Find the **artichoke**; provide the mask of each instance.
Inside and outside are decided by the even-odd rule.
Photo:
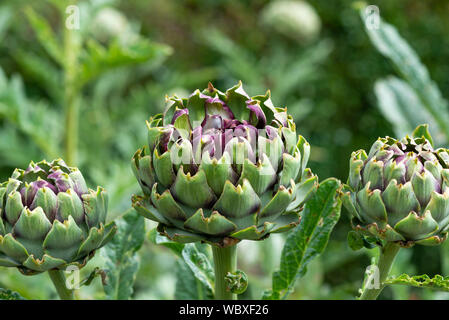
[[[180,242],[204,241],[224,246],[233,244],[243,239],[260,240],[272,233],[286,231],[299,223],[303,203],[316,187],[317,179],[306,166],[309,156],[310,146],[302,136],[296,137],[295,124],[285,108],[273,107],[269,93],[250,98],[240,83],[223,93],[210,84],[204,91],[196,90],[187,98],[167,97],[168,104],[163,114],[156,115],[147,121],[148,133],[148,144],[136,152],[132,160],[132,168],[143,192],[143,196],[133,195],[133,207],[143,216],[159,223],[158,231],[171,239]]]
[[[263,9],[261,15],[262,23],[280,34],[299,42],[306,43],[313,41],[318,37],[321,29],[321,20],[314,7],[305,1],[280,0],[278,1],[269,2]]]
[[[447,149],[441,148],[435,150],[432,145],[432,140],[426,126],[419,126],[412,137],[407,136],[401,140],[397,140],[390,137],[380,138],[373,144],[368,154],[363,150],[353,152],[350,159],[349,186],[348,191],[344,193],[343,200],[344,205],[353,216],[353,228],[361,234],[390,242],[395,242],[402,246],[407,247],[415,244],[436,245],[445,240],[449,224],[449,157]]]
[[[87,188],[85,181],[81,173],[77,168],[69,167],[60,158],[49,163],[45,161],[35,163],[31,162],[26,170],[16,169],[9,180],[0,185],[0,265],[7,267],[16,267],[24,274],[33,274],[55,269],[63,269],[69,264],[74,264],[81,268],[94,255],[95,251],[109,241],[117,229],[113,223],[105,225],[107,210],[107,195],[104,189],[99,186],[96,191]]]

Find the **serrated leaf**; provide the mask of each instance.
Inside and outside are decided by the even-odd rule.
[[[177,279],[176,284],[175,299],[180,300],[206,300],[213,299],[213,294],[211,290],[207,287],[202,284],[194,275],[192,271],[188,265],[182,260],[178,260],[176,268],[176,277]]]
[[[0,288],[0,300],[27,300],[19,294],[19,293],[6,289]]]
[[[91,38],[87,43],[87,47],[81,56],[80,67],[80,83],[84,84],[103,73],[114,68],[132,65],[145,62],[149,60],[154,60],[163,59],[171,53],[171,48],[165,45],[154,43],[144,39],[140,39],[133,43],[125,46],[116,41],[112,42],[107,48]]]
[[[446,125],[449,123],[449,112],[447,109],[447,102],[442,96],[440,91],[435,83],[431,80],[428,70],[421,62],[417,54],[401,36],[393,26],[385,22],[379,18],[380,22],[378,28],[366,28],[366,31],[372,43],[381,54],[390,59],[394,66],[402,77],[414,91],[424,107],[438,125],[440,130],[443,132],[447,139],[449,139],[449,126]],[[364,10],[360,10],[362,19],[366,19]]]
[[[385,281],[385,284],[390,285],[404,285],[423,288],[426,288],[443,291],[449,291],[449,276],[444,277],[440,275],[435,275],[432,279],[427,275],[410,276],[406,274],[403,274],[397,277],[390,278]]]
[[[64,63],[64,54],[62,49],[62,45],[58,44],[57,38],[51,27],[48,23],[46,19],[37,14],[31,7],[27,7],[25,10],[26,15],[40,43],[50,56],[51,57],[62,66]]]
[[[62,73],[45,57],[40,56],[30,51],[19,49],[14,52],[14,58],[23,70],[24,75],[35,80],[35,83],[45,90],[55,101],[62,102],[63,100],[63,92],[61,91]]]
[[[136,252],[142,246],[145,235],[145,225],[144,218],[132,209],[128,211],[120,218],[115,220],[118,229],[116,234],[112,240],[103,248],[101,252],[105,259],[105,269],[107,276],[104,288],[106,295],[108,299],[117,299],[122,300],[130,298],[133,292],[133,287],[139,266],[139,258]]]
[[[168,248],[178,256],[182,256],[182,251],[184,248],[184,244],[179,243],[171,240],[164,236],[159,234],[156,227],[149,232],[149,238],[151,242],[155,244],[164,246]]]
[[[306,204],[303,212],[301,215],[301,222],[288,236],[281,254],[280,270],[273,273],[272,291],[264,295],[263,299],[285,299],[292,290],[297,279],[302,277],[306,273],[308,264],[326,248],[330,235],[340,216],[341,202],[338,192],[341,184],[336,178],[331,178],[322,182],[319,186],[316,193]]]
[[[198,243],[196,244],[185,244],[184,248],[182,251],[182,257],[184,261],[191,271],[196,279],[203,285],[208,292],[214,292],[214,271],[209,259],[205,253],[201,251],[203,245]]]
[[[4,119],[6,123],[2,127],[2,139],[0,142],[0,153],[5,157],[10,157],[14,167],[23,162],[19,161],[15,163],[12,160],[17,160],[25,157],[23,165],[27,164],[30,158],[38,157],[54,158],[60,153],[57,146],[62,135],[61,130],[62,127],[59,115],[56,111],[52,110],[43,103],[30,100],[26,95],[24,85],[22,79],[18,76],[12,76],[9,80],[0,67],[0,118]],[[35,146],[39,148],[42,154],[38,153],[32,157],[29,155],[20,155],[20,150],[26,149],[32,151]],[[14,141],[14,139],[22,139],[26,141]],[[26,135],[25,140],[20,136]],[[49,143],[50,140],[55,143]]]

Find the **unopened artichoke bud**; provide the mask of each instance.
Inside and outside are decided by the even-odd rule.
[[[432,245],[437,245],[443,242],[446,238],[449,227],[449,158],[448,149],[442,148],[434,149],[431,143],[432,139],[425,124],[415,130],[412,137],[407,136],[400,141],[390,137],[380,138],[375,142],[368,154],[363,150],[353,152],[351,156],[348,182],[350,190],[344,193],[344,204],[353,217],[353,226],[355,230],[367,235],[389,242],[396,242],[405,247],[415,244]]]
[[[234,273],[228,272],[225,277],[226,286],[229,291],[235,294],[243,294],[246,290],[248,286],[248,280],[247,276],[244,272],[240,270],[236,270]]]
[[[24,274],[33,274],[55,269],[63,269],[70,264],[75,264],[81,269],[94,254],[96,249],[100,248],[111,239],[116,230],[114,223],[105,225],[107,210],[107,195],[104,189],[100,187],[95,190],[88,189],[81,172],[76,168],[67,166],[61,158],[50,162],[43,161],[36,163],[31,162],[26,170],[16,169],[9,180],[0,185],[0,266],[11,267],[16,267]]]
[[[115,38],[119,38],[122,40],[130,40],[125,38],[134,37],[131,27],[126,17],[119,11],[111,7],[104,7],[96,14],[92,22],[91,31],[96,38],[102,42],[106,42],[110,40]]]
[[[143,196],[132,196],[133,207],[143,216],[159,223],[158,230],[172,240],[183,242],[203,241],[223,246],[230,245],[243,239],[260,240],[275,232],[283,232],[298,224],[304,203],[317,187],[317,177],[306,168],[311,147],[302,136],[297,137],[295,124],[286,109],[273,106],[269,91],[264,95],[249,97],[240,83],[223,93],[210,85],[202,91],[196,90],[187,98],[167,97],[168,105],[164,113],[153,117],[147,122],[148,132],[148,144],[137,151],[132,160],[132,168],[143,192]]]
[[[273,29],[277,32],[289,38],[306,43],[316,39],[319,34],[321,27],[321,22],[320,18],[313,7],[308,3],[304,1],[278,0],[280,1],[273,1],[266,5],[261,14],[262,22],[265,25]]]

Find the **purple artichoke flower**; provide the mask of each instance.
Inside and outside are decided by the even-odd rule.
[[[42,161],[36,164],[32,162],[26,170],[16,169],[10,179],[0,185],[0,266],[17,267],[23,274],[33,274],[54,269],[63,269],[69,264],[75,264],[81,267],[94,255],[95,251],[109,241],[115,232],[116,228],[113,222],[105,226],[107,210],[107,196],[105,190],[99,186],[96,191],[88,189],[80,170],[68,166],[59,158],[51,162]]]
[[[240,83],[223,93],[210,85],[201,92],[197,90],[186,99],[168,98],[168,106],[164,113],[151,118],[148,122],[148,144],[137,151],[132,160],[132,167],[143,192],[143,196],[133,196],[133,206],[142,215],[159,223],[159,231],[172,239],[182,242],[205,241],[224,244],[225,240],[238,241],[242,239],[260,240],[274,232],[283,232],[298,224],[303,204],[316,187],[317,179],[306,167],[309,155],[310,146],[302,136],[297,137],[295,124],[284,108],[277,108],[272,105],[269,91],[264,95],[249,97]]]

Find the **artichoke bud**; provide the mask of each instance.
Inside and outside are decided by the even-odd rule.
[[[99,187],[96,192],[88,188],[80,171],[76,168],[68,167],[60,158],[51,162],[42,161],[37,163],[32,162],[26,170],[17,169],[9,180],[1,185],[0,192],[0,210],[1,214],[0,225],[0,266],[13,267],[18,267],[21,272],[28,275],[46,271],[57,268],[63,269],[69,264],[76,264],[80,269],[93,255],[94,251],[106,243],[116,231],[115,224],[104,225],[107,207],[105,192]]]
[[[368,155],[362,150],[353,153],[350,162],[350,170],[348,182],[352,189],[347,191],[343,199],[343,204],[354,217],[353,226],[357,232],[361,232],[368,236],[387,241],[397,242],[406,246],[415,244],[436,245],[445,240],[449,222],[449,197],[447,179],[449,168],[449,163],[442,160],[448,150],[442,148],[434,150],[430,142],[431,136],[406,137],[401,140],[397,140],[390,137],[380,138],[373,144]]]
[[[304,138],[296,135],[295,124],[285,108],[273,107],[269,91],[264,95],[249,97],[241,82],[223,93],[210,84],[203,91],[196,89],[186,100],[175,97],[167,98],[167,105],[162,116],[158,115],[147,121],[149,140],[147,145],[133,156],[132,168],[143,191],[143,196],[132,196],[133,207],[143,216],[159,223],[158,230],[172,240],[183,242],[203,241],[225,245],[245,239],[261,240],[273,232],[286,231],[299,223],[299,213],[303,207],[303,200],[316,189],[316,177],[312,174],[304,176],[311,147]],[[153,150],[150,159],[144,164],[154,175],[144,180],[145,175],[142,171],[143,159],[148,155],[143,150]],[[89,199],[85,197],[86,217],[89,222],[91,206],[86,203]]]
[[[226,274],[225,279],[227,290],[235,294],[241,294],[245,292],[248,286],[248,280],[247,276],[244,272],[240,270],[236,270],[234,273],[229,272]]]

